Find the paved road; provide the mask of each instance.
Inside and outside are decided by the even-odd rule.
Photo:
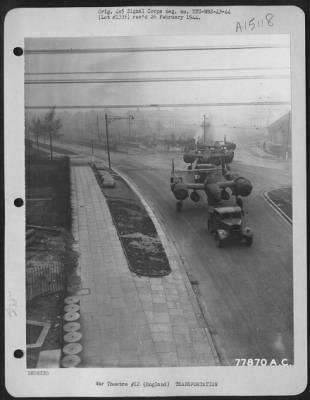
[[[206,206],[204,202],[196,204],[189,201],[185,202],[182,214],[177,214],[175,210],[175,200],[169,189],[170,155],[148,155],[112,154],[112,163],[122,171],[136,184],[170,237],[175,243],[181,256],[187,261],[195,278],[199,281],[200,292],[208,308],[209,321],[214,337],[218,338],[217,344],[231,365],[235,364],[235,358],[265,358],[269,360],[286,358],[293,363],[293,308],[292,227],[278,215],[262,197],[262,192],[290,184],[291,176],[287,164],[267,159],[262,163],[261,159],[243,147],[232,165],[232,170],[245,176],[252,181],[254,188],[250,197],[244,201],[246,214],[245,220],[255,231],[254,245],[250,249],[236,243],[219,250],[206,229]],[[181,155],[174,156],[177,160],[176,164],[182,167]],[[101,155],[98,150],[97,157]]]

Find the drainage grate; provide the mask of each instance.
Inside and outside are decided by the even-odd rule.
[[[74,294],[77,296],[86,295],[90,295],[91,293],[90,289],[88,288],[84,288],[82,289],[81,289]]]

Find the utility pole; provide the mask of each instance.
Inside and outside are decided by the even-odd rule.
[[[36,133],[36,144],[38,155],[40,155],[39,140],[39,132],[40,130],[38,126]],[[40,122],[40,118],[38,121],[38,125],[41,126]],[[45,136],[45,131],[44,134]]]
[[[290,120],[291,120],[290,116],[290,112],[289,110],[288,117],[288,128],[286,138],[286,147],[285,160],[288,161],[289,147],[289,136],[291,128],[291,125]]]
[[[52,136],[52,129],[50,126],[49,130],[49,134],[50,146],[50,159],[53,160],[53,151]]]
[[[100,139],[100,135],[99,124],[99,118],[97,114],[96,118],[97,116],[96,121],[97,119],[97,129],[98,139]]]
[[[204,113],[204,115],[203,130],[203,142],[205,146],[206,143],[206,117]]]
[[[129,137],[131,137],[131,121],[134,120],[134,116],[130,114],[128,116],[129,130]]]
[[[92,154],[92,163],[94,163],[94,142],[92,138],[91,142]]]
[[[128,118],[129,132],[129,139],[131,136],[131,115],[129,115]]]
[[[108,159],[109,170],[110,169],[111,169],[110,151],[109,142],[108,124],[108,117],[106,112],[105,114],[106,130],[107,149]]]
[[[37,132],[36,137],[36,145],[38,154],[40,155],[39,140],[39,135]]]
[[[160,140],[160,131],[161,127],[160,114],[160,109],[158,106],[158,137]]]

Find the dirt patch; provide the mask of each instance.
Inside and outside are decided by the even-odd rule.
[[[37,262],[41,262],[60,261],[64,259],[67,245],[68,236],[65,232],[61,230],[57,231],[53,231],[32,229],[32,233],[27,243],[27,252],[26,254],[27,266],[31,266]]]
[[[151,277],[159,277],[167,275],[171,272],[170,266],[165,252],[154,225],[145,208],[138,197],[121,177],[114,172],[112,174],[116,184],[114,188],[103,188],[98,173],[94,167],[97,180],[106,198],[120,239],[129,263],[129,266],[132,271],[139,275]]]

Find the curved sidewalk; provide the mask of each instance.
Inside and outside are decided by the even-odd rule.
[[[71,165],[73,224],[73,235],[76,241],[79,254],[79,269],[84,292],[89,294],[80,295],[81,319],[83,338],[82,367],[135,367],[219,365],[209,339],[206,326],[186,276],[180,269],[177,262],[171,263],[172,271],[170,275],[160,278],[151,278],[139,277],[129,270],[126,257],[117,234],[107,203],[90,167]]]

